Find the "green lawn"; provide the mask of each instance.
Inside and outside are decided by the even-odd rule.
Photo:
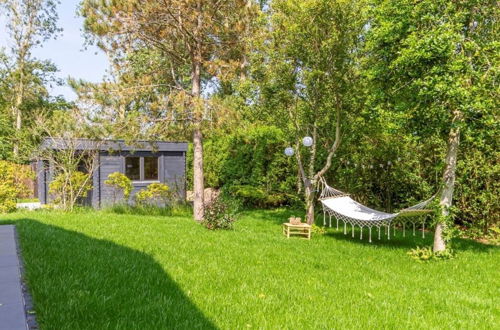
[[[27,281],[34,299],[38,321],[42,329],[94,329],[239,328],[294,329],[357,328],[482,329],[498,327],[500,323],[500,249],[464,240],[453,242],[458,254],[455,259],[440,262],[418,263],[405,254],[412,247],[431,244],[431,234],[424,240],[412,237],[403,239],[400,232],[396,237],[371,244],[332,229],[324,236],[313,236],[312,241],[282,237],[280,224],[290,215],[283,211],[249,211],[236,223],[234,231],[210,232],[186,217],[156,217],[95,212],[68,214],[45,212],[17,213],[0,217],[0,222],[16,223],[18,229],[26,270]]]

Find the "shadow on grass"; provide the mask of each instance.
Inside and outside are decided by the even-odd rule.
[[[251,216],[256,219],[265,221],[271,223],[278,224],[280,225],[288,221],[289,218],[293,216],[296,217],[301,217],[303,223],[305,220],[305,215],[303,210],[297,209],[284,208],[268,209],[247,209],[241,212],[241,216]],[[318,220],[315,221],[318,223]]]
[[[339,230],[326,232],[326,236],[339,240],[348,241],[358,244],[373,246],[396,248],[402,248],[406,249],[427,246],[431,246],[433,243],[433,232],[427,231],[425,233],[425,238],[422,238],[422,234],[419,230],[414,237],[411,231],[407,231],[404,237],[402,230],[396,230],[396,236],[391,228],[391,237],[387,240],[387,235],[384,229],[381,229],[381,240],[378,239],[378,232],[376,228],[372,228],[372,243],[369,242],[369,233],[367,227],[363,231],[363,239],[360,239],[360,229],[356,228],[354,231],[354,239],[352,236],[352,229],[347,225],[347,234],[343,233],[343,226],[339,226]],[[454,238],[451,243],[453,249],[459,251],[464,251],[471,250],[475,252],[486,252],[493,248],[499,248],[492,245],[484,244],[473,240],[457,238]]]
[[[190,300],[164,270],[150,255],[104,240],[89,237],[80,233],[45,224],[31,219],[24,219],[17,222],[17,228],[20,236],[22,253],[25,264],[27,281],[34,300],[38,321],[42,328],[52,329],[83,328],[93,329],[104,328],[122,329],[127,328],[143,329],[192,328],[214,329],[216,328]]]
[[[390,239],[388,239],[384,229],[381,229],[380,241],[378,238],[378,232],[376,228],[372,228],[372,243],[369,242],[369,232],[366,227],[363,231],[363,239],[360,239],[360,229],[356,228],[354,231],[354,237],[352,237],[352,229],[347,225],[347,234],[344,234],[342,225],[338,231],[329,231],[326,235],[338,240],[341,240],[369,246],[375,246],[395,248],[405,248],[403,249],[413,248],[419,246],[426,246],[432,244],[432,238],[430,233],[426,233],[423,239],[420,232],[414,236],[410,233],[407,232],[404,238],[402,231],[396,231],[396,236],[391,229]]]

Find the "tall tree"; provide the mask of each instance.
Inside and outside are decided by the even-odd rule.
[[[253,1],[246,0],[220,1],[178,0],[148,1],[136,0],[106,2],[95,0],[83,0],[81,12],[85,18],[85,30],[99,40],[99,46],[113,51],[117,58],[124,59],[126,55],[145,48],[156,49],[164,58],[168,58],[169,68],[164,72],[169,72],[169,80],[177,96],[183,96],[188,109],[181,117],[191,123],[194,151],[193,165],[194,169],[194,218],[198,221],[203,220],[204,210],[203,147],[202,125],[208,110],[203,99],[210,91],[207,84],[203,84],[203,80],[209,81],[226,69],[234,51],[241,49],[241,38],[247,31],[244,23],[249,20],[241,20],[252,12]]]
[[[0,0],[0,8],[4,8],[7,19],[7,31],[12,41],[12,43],[10,51],[14,59],[10,74],[12,85],[12,98],[10,104],[15,132],[15,139],[13,149],[14,158],[19,156],[19,146],[22,126],[23,124],[23,103],[25,102],[28,86],[37,77],[35,71],[40,68],[41,62],[35,61],[32,57],[32,50],[47,40],[57,35],[59,30],[56,25],[57,19],[56,7],[57,1],[51,0]]]
[[[441,215],[435,229],[434,252],[442,251],[446,248],[445,233],[452,205],[460,138],[461,134],[474,130],[478,122],[491,119],[491,110],[497,107],[495,92],[498,76],[498,6],[496,1],[462,0],[457,1],[433,0],[412,1],[378,0],[374,2],[373,13],[367,37],[367,72],[374,86],[373,93],[382,107],[405,112],[413,133],[422,137],[441,136],[447,143],[440,198]]]
[[[315,188],[319,180],[331,167],[332,159],[340,144],[342,123],[346,122],[352,109],[358,73],[356,69],[360,46],[360,37],[365,23],[363,1],[291,0],[278,0],[272,2],[270,10],[270,22],[261,42],[262,48],[256,53],[254,61],[261,64],[260,69],[255,75],[257,101],[267,111],[264,120],[275,122],[288,131],[288,137],[294,141],[296,158],[299,164],[299,172],[304,188],[307,220],[310,224],[314,222]],[[310,135],[313,139],[313,143],[308,154],[301,151],[300,142],[305,135]]]

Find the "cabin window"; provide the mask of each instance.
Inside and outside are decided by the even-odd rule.
[[[159,180],[158,172],[158,157],[125,157],[125,174],[130,180],[135,181],[154,181]]]
[[[126,157],[125,162],[125,175],[131,180],[136,180],[134,181],[140,180],[140,157]]]
[[[144,157],[144,180],[158,180],[158,157]]]

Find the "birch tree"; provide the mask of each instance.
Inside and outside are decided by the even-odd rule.
[[[295,148],[295,156],[299,166],[299,174],[304,190],[307,222],[311,225],[314,221],[315,192],[318,181],[331,167],[333,157],[341,143],[341,131],[353,110],[352,101],[357,79],[356,60],[359,53],[360,36],[364,25],[363,1],[335,1],[313,0],[302,1],[290,0],[279,0],[272,2],[268,31],[261,42],[262,47],[255,56],[254,62],[262,63],[261,70],[256,76],[258,101],[263,104],[268,114],[267,120],[277,123],[287,130]],[[313,143],[308,153],[301,147],[301,140],[305,135],[313,137]]]
[[[496,94],[498,75],[498,9],[496,1],[421,1],[417,3],[409,1],[374,1],[373,17],[367,37],[367,73],[374,88],[372,95],[376,96],[379,106],[406,113],[408,124],[412,134],[422,137],[424,141],[431,136],[439,136],[447,146],[443,162],[443,172],[440,190],[439,201],[441,212],[435,227],[434,252],[446,250],[446,228],[452,223],[450,220],[456,175],[457,159],[459,155],[460,136],[474,130],[480,122],[491,120],[493,109],[497,108]]]

